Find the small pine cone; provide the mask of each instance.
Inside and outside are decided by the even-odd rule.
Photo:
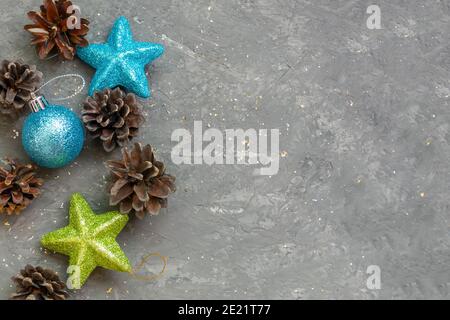
[[[167,197],[176,190],[175,185],[175,177],[165,174],[165,167],[163,163],[156,160],[151,146],[147,145],[143,148],[139,143],[135,143],[133,150],[130,152],[125,148],[122,149],[123,159],[118,161],[111,160],[106,163],[112,172],[113,180],[113,184],[110,190],[110,206],[120,205],[120,213],[127,214],[133,211],[140,220],[144,217],[146,212],[152,215],[157,215],[160,209],[167,207]]]
[[[140,107],[134,94],[130,93],[125,93],[120,87],[113,90],[107,89],[94,93],[93,97],[88,97],[85,102],[82,112],[82,118],[88,131],[91,133],[94,138],[99,138],[103,143],[103,147],[106,152],[111,152],[118,146],[123,147],[133,138],[137,136],[139,128],[144,119],[142,115]]]
[[[30,65],[24,64],[20,61],[15,62],[11,61],[3,60],[0,68],[0,112],[4,114],[17,115],[31,99],[31,93],[35,91],[41,83],[43,76],[41,72],[37,70],[35,65]]]
[[[67,0],[44,0],[44,4],[40,6],[40,12],[32,11],[28,12],[28,16],[34,23],[27,25],[23,28],[31,33],[34,37],[31,44],[36,45],[39,57],[42,59],[46,58],[51,51],[57,51],[62,58],[72,61],[76,53],[76,46],[86,47],[89,43],[85,38],[89,30],[89,21],[83,18],[79,19],[74,13],[72,2]]]
[[[69,295],[66,290],[66,286],[64,282],[60,280],[59,276],[53,271],[49,269],[44,269],[41,267],[34,267],[28,264],[20,273],[12,278],[13,281],[16,285],[16,293],[11,296],[11,300],[65,300]]]
[[[40,188],[43,184],[43,180],[35,177],[37,166],[30,164],[23,165],[12,159],[6,159],[6,163],[9,168],[0,167],[0,213],[6,213],[7,215],[20,214],[40,193]]]

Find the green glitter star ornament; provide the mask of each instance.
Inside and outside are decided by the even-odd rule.
[[[123,215],[116,211],[106,213],[98,215],[94,213],[87,202],[81,194],[76,193],[72,195],[70,203],[69,217],[70,221],[68,226],[49,233],[44,235],[41,240],[42,246],[50,250],[69,256],[70,269],[74,272],[70,277],[72,282],[74,288],[80,288],[86,281],[93,270],[98,266],[108,269],[123,272],[131,272],[131,264],[115,239],[128,222],[128,215]],[[77,274],[80,279],[73,279]]]

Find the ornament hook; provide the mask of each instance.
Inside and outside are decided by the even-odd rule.
[[[43,88],[55,81],[64,78],[74,77],[80,79],[81,79],[82,83],[81,85],[73,94],[66,97],[53,99],[51,100],[56,101],[62,101],[70,99],[76,96],[82,92],[86,85],[86,81],[83,76],[82,76],[78,74],[62,74],[64,75],[57,76],[49,80],[32,93],[32,100],[33,98],[34,100],[33,95],[38,92]]]

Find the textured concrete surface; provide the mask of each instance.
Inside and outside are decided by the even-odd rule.
[[[449,108],[450,90],[450,3],[446,0],[380,0],[368,1],[346,0],[228,0],[188,1],[176,0],[96,1],[78,0],[82,13],[92,21],[90,41],[104,41],[116,16],[123,14],[131,20],[136,39],[163,43],[167,50],[149,69],[153,98],[144,102],[147,120],[138,141],[151,143],[177,179],[178,191],[170,200],[169,207],[161,215],[141,221],[133,219],[118,238],[134,266],[147,253],[158,252],[169,257],[167,271],[161,279],[148,282],[137,280],[128,275],[97,269],[75,299],[129,299],[210,298],[352,299],[449,298],[450,232],[449,228],[450,154]],[[67,265],[66,257],[46,253],[39,247],[39,238],[43,233],[67,224],[67,200],[73,192],[83,192],[97,212],[108,210],[108,198],[105,190],[107,171],[103,164],[106,159],[119,156],[119,150],[111,156],[103,152],[97,143],[90,141],[76,163],[65,169],[41,172],[47,181],[42,196],[21,216],[14,218],[1,217],[0,236],[0,298],[7,298],[12,291],[9,278],[27,263],[49,266],[63,274]],[[237,128],[279,128],[281,149],[280,173],[271,177],[252,176],[252,167],[242,166],[175,165],[171,161],[171,132],[179,127],[193,130],[193,120],[203,120],[205,125],[220,129]],[[47,79],[65,73],[78,73],[90,79],[94,71],[79,61],[62,62],[55,58],[41,62],[28,44],[29,36],[22,29],[27,11],[37,7],[40,1],[1,0],[0,7],[2,25],[0,58],[19,58],[38,64]],[[1,118],[0,155],[26,159],[20,144],[21,120],[14,124]],[[366,286],[366,267],[377,264],[381,269],[382,290],[369,290]],[[371,3],[381,6],[382,30],[368,30],[366,9]],[[47,96],[69,94],[76,84],[69,81],[47,90]],[[66,103],[78,112],[87,91]],[[159,271],[161,264],[157,259],[146,264],[146,274]]]

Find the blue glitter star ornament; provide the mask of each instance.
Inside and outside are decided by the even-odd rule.
[[[147,78],[145,72],[145,66],[153,61],[162,55],[164,51],[164,47],[159,44],[147,42],[138,42],[134,41],[130,25],[128,21],[125,17],[121,16],[116,20],[106,43],[100,44],[91,44],[86,47],[81,47],[77,48],[77,54],[79,58],[97,70],[90,84],[89,95],[93,95],[95,91],[121,86],[143,98],[150,98],[150,91]]]

